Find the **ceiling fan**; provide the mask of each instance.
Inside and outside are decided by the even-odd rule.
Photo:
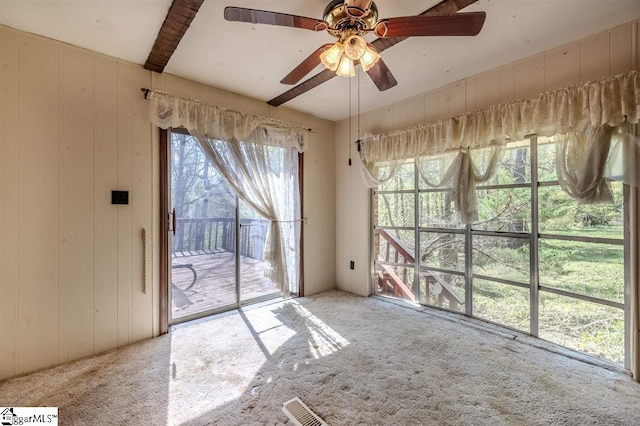
[[[381,39],[420,36],[475,36],[480,32],[486,17],[485,12],[449,13],[378,19],[378,8],[373,0],[332,0],[324,10],[323,19],[319,19],[262,10],[228,6],[224,11],[225,20],[232,21],[291,27],[314,31],[326,31],[339,41],[322,45],[305,59],[281,80],[282,84],[296,84],[317,66],[322,63],[327,69],[341,76],[350,77],[355,76],[355,66],[359,65],[369,75],[381,92],[397,85],[397,81],[381,58],[375,47],[362,37],[372,33]]]

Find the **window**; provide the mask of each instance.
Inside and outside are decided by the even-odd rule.
[[[555,166],[556,156],[554,138],[534,137],[507,144],[498,161],[497,171],[491,180],[478,185],[475,192],[478,206],[478,220],[470,225],[462,225],[454,208],[449,188],[436,188],[433,182],[440,182],[455,154],[408,160],[393,177],[372,194],[374,261],[373,290],[375,294],[405,299],[466,314],[538,336],[558,344],[625,365],[626,330],[625,325],[625,296],[628,235],[625,235],[625,186],[621,183],[613,183],[614,204],[580,205],[559,187]],[[474,162],[480,170],[483,166],[483,153],[477,152]]]

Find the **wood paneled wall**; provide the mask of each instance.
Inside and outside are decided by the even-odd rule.
[[[448,118],[468,112],[484,109],[492,105],[508,103],[520,99],[535,98],[539,93],[583,82],[623,73],[637,68],[640,55],[639,22],[635,21],[585,39],[574,42],[492,70],[383,108],[362,114],[360,118],[361,132],[376,134]],[[369,252],[369,209],[368,190],[364,187],[358,166],[348,167],[349,141],[355,141],[358,137],[356,133],[349,134],[348,119],[336,123],[336,140],[337,218],[336,229],[337,235],[336,258],[338,288],[362,295],[368,295],[370,267]],[[356,270],[349,270],[349,260],[356,261]]]
[[[304,206],[308,220],[305,226],[305,281],[307,295],[335,288],[335,236],[334,123],[244,97],[168,75],[153,74],[142,67],[54,41],[0,26],[0,379],[112,349],[158,334],[159,208],[158,131],[148,120],[148,105],[139,89],[145,86],[256,114],[271,116],[313,128],[309,149],[305,155],[304,179],[307,190]],[[111,190],[129,190],[130,205],[111,205]],[[142,228],[147,229],[146,295],[143,291]]]
[[[0,330],[0,378],[12,376],[128,344],[154,335],[153,294],[157,289],[150,284],[147,294],[142,293],[142,228],[152,232],[158,220],[152,209],[153,199],[151,127],[147,120],[148,108],[135,87],[151,84],[151,74],[139,67],[46,39],[0,27],[2,77],[1,168],[1,190],[5,193],[0,210],[2,229],[0,260],[0,292],[2,299]],[[130,190],[131,204],[123,206],[111,206],[111,190]],[[156,279],[154,268],[149,267],[147,281],[152,284]],[[152,250],[146,261],[154,262]]]

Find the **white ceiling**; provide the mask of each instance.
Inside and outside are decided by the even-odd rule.
[[[487,18],[481,33],[475,37],[414,37],[383,52],[382,56],[400,84],[386,92],[379,92],[365,74],[360,81],[361,112],[384,106],[537,53],[602,31],[617,25],[640,18],[640,0],[481,0],[463,11],[486,11]],[[267,102],[292,87],[278,83],[288,72],[320,45],[334,40],[328,34],[289,28],[224,21],[223,8],[228,5],[276,11],[285,13],[320,18],[329,0],[206,0],[164,71]],[[144,64],[172,0],[0,0],[0,24],[55,39],[139,64]],[[337,77],[289,102],[285,106],[334,121],[348,117],[348,99],[349,79]],[[381,18],[419,14],[440,0],[376,0]],[[356,89],[357,79],[351,79],[352,89]],[[321,66],[308,77],[321,70]]]

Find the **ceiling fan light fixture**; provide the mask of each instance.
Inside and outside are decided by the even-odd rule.
[[[339,65],[336,71],[336,75],[344,77],[355,77],[355,69],[353,61],[345,55],[343,55]]]
[[[332,71],[336,71],[340,64],[341,59],[343,56],[344,51],[344,47],[341,42],[336,42],[335,44],[321,54],[320,57],[321,63],[328,69]]]
[[[364,53],[360,59],[360,64],[362,68],[365,72],[369,71],[381,58],[379,54],[375,50],[373,47],[367,44],[366,48]]]
[[[361,36],[355,35],[350,35],[345,39],[344,43],[345,55],[350,59],[354,61],[358,60],[365,54],[367,47],[367,43]]]
[[[224,10],[225,20],[255,24],[265,24],[316,31],[326,30],[338,42],[324,44],[318,48],[281,80],[281,84],[296,84],[321,63],[331,73],[346,77],[355,77],[355,68],[359,63],[380,91],[385,91],[397,85],[397,81],[385,63],[380,57],[380,52],[409,37],[436,36],[474,36],[479,33],[486,19],[486,12],[469,12],[455,13],[467,5],[478,0],[443,0],[438,4],[418,15],[394,17],[378,20],[378,10],[374,0],[329,0],[321,19],[249,8],[227,6]],[[271,106],[278,106],[330,79],[333,75],[322,72],[268,102]],[[376,35],[379,39],[369,45],[364,38],[369,34]]]

